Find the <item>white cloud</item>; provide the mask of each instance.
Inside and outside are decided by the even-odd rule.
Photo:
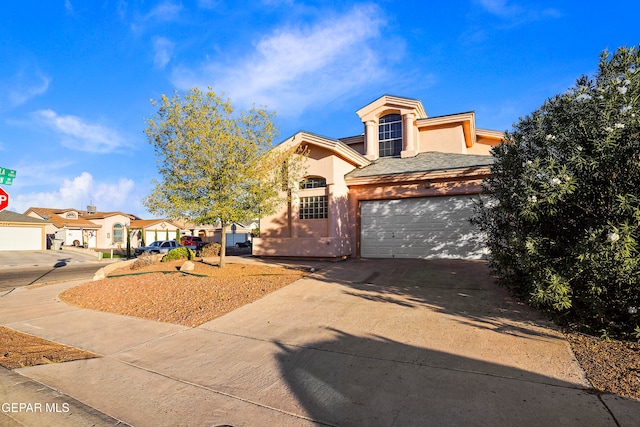
[[[198,3],[198,7],[205,9],[214,9],[220,5],[220,0],[198,0],[197,5]]]
[[[478,3],[486,10],[490,13],[500,16],[509,16],[523,12],[521,7],[508,4],[508,0],[478,0]]]
[[[73,5],[72,5],[70,0],[65,0],[65,8],[69,14],[74,12]]]
[[[176,19],[183,8],[184,7],[180,4],[173,3],[169,1],[166,1],[159,4],[150,11],[145,17],[145,21],[166,22],[170,22]]]
[[[156,37],[153,41],[153,45],[155,53],[154,58],[154,66],[160,69],[164,69],[169,62],[170,62],[174,45],[170,40],[164,37]]]
[[[158,24],[178,21],[180,19],[183,8],[182,4],[172,2],[168,0],[158,4],[147,13],[143,15],[136,14],[129,27],[135,32],[142,32],[146,31],[148,27],[152,27]],[[118,6],[118,12],[121,18],[122,19],[126,19],[128,5],[120,3]]]
[[[114,130],[98,124],[87,123],[78,117],[70,115],[65,116],[59,115],[50,109],[35,111],[34,116],[39,123],[57,132],[61,137],[61,143],[65,146],[72,149],[89,152],[100,153],[107,153],[115,151],[127,145],[123,138]]]
[[[51,79],[47,76],[40,72],[31,73],[22,69],[21,71],[7,81],[7,83],[0,86],[0,97],[6,100],[3,104],[7,107],[11,108],[16,107],[25,103],[31,99],[46,93],[48,89]]]
[[[379,39],[380,31],[385,23],[380,18],[380,10],[374,5],[356,7],[341,16],[324,15],[325,19],[310,27],[282,28],[263,38],[255,46],[255,50],[246,56],[225,64],[209,61],[198,69],[193,70],[182,67],[174,69],[173,83],[182,90],[197,86],[203,88],[210,86],[217,92],[224,92],[232,101],[246,106],[254,103],[276,109],[279,116],[297,116],[310,106],[321,107],[338,98],[372,86],[387,72],[389,66],[383,59],[395,54],[384,50],[384,44]]]
[[[517,5],[508,0],[477,0],[481,7],[490,13],[499,17],[511,20],[513,24],[518,24],[524,22],[536,21],[545,18],[557,18],[561,16],[561,13],[556,9],[550,8],[539,10],[534,8]]]
[[[99,211],[122,211],[128,213],[138,213],[143,211],[141,200],[142,196],[135,193],[136,187],[133,180],[126,178],[121,178],[115,183],[96,182],[91,174],[83,171],[79,176],[64,180],[59,189],[48,192],[37,192],[12,196],[11,202],[12,208],[19,212],[23,212],[32,207],[65,208],[85,209],[88,204],[96,205]]]

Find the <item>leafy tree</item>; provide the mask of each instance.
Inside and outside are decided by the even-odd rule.
[[[151,212],[199,224],[213,224],[219,221],[222,227],[222,246],[220,256],[220,267],[225,265],[226,230],[234,222],[239,222],[274,213],[283,200],[280,191],[283,177],[290,183],[295,179],[294,174],[301,162],[291,149],[272,149],[272,141],[277,132],[273,120],[275,113],[253,107],[247,111],[236,111],[230,102],[216,95],[210,88],[204,93],[195,88],[183,94],[175,92],[172,98],[162,95],[161,99],[151,101],[158,109],[157,113],[147,121],[148,126],[145,131],[149,142],[154,146],[161,180],[142,202]],[[286,177],[281,176],[283,171],[287,172]]]
[[[484,182],[486,192],[492,194],[490,202],[479,208],[475,221],[488,236],[488,246],[491,252],[490,263],[500,282],[518,291],[531,303],[555,313],[574,326],[590,332],[627,337],[631,335],[640,338],[639,320],[636,311],[640,304],[640,132],[640,56],[638,48],[619,48],[614,54],[602,52],[598,70],[593,78],[582,76],[571,89],[546,101],[540,108],[518,122],[500,145],[494,148],[493,176]]]

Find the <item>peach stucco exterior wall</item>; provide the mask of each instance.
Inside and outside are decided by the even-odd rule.
[[[419,131],[419,152],[424,152],[433,151],[451,153],[467,154],[467,150],[464,138],[463,128],[461,124],[426,128]]]
[[[307,161],[306,176],[322,177],[326,179],[327,187],[314,189],[294,190],[291,201],[287,203],[279,213],[260,219],[260,236],[253,239],[253,254],[259,256],[298,256],[339,257],[351,254],[350,222],[348,208],[348,189],[343,176],[354,169],[353,165],[326,149],[311,145]],[[299,197],[328,195],[328,218],[299,220]]]
[[[499,144],[500,140],[496,139],[493,139],[477,137],[476,143],[472,146],[467,149],[467,154],[490,155],[491,150],[494,146]]]

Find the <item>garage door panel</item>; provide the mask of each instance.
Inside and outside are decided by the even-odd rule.
[[[442,197],[373,201],[361,202],[361,257],[436,258],[452,258],[475,259],[482,258],[485,253],[482,236],[468,220],[473,214],[473,196],[454,196],[452,197]]]
[[[38,227],[12,227],[0,227],[0,250],[42,250],[42,228]]]

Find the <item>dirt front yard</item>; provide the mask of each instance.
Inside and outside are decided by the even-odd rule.
[[[193,275],[179,273],[178,269],[185,261],[175,261],[164,263],[156,263],[134,271],[129,267],[124,267],[111,273],[109,278],[80,285],[61,293],[60,300],[80,307],[195,327],[260,298],[297,280],[307,274],[304,270],[248,264],[229,264],[223,268],[195,261]],[[0,326],[0,366],[12,369],[28,366],[97,357],[93,354]]]
[[[214,319],[248,303],[252,302],[301,278],[305,273],[300,270],[254,264],[229,264],[222,268],[200,262],[194,262],[193,274],[184,275],[177,270],[185,261],[174,261],[163,263],[156,263],[134,271],[127,267],[110,273],[109,278],[84,284],[70,289],[61,294],[60,298],[67,303],[86,308],[194,327]]]

